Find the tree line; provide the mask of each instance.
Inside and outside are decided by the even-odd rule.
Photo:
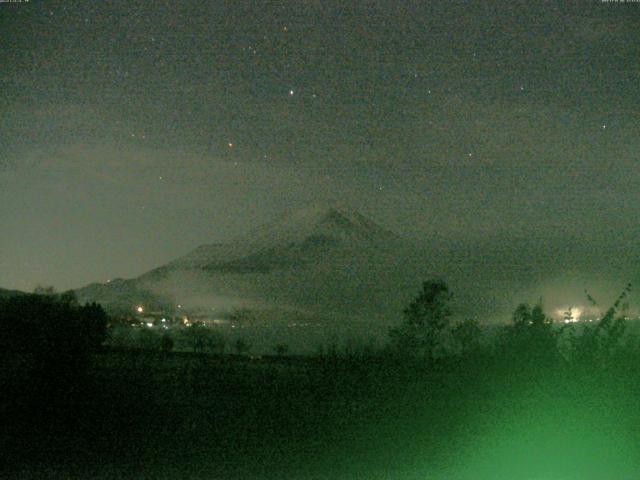
[[[519,304],[513,313],[509,324],[491,329],[474,318],[453,323],[451,302],[453,295],[445,281],[439,280],[424,281],[420,291],[403,311],[403,322],[390,330],[386,346],[375,351],[368,345],[365,357],[377,356],[402,357],[434,362],[441,358],[486,355],[497,355],[538,362],[574,361],[579,362],[609,362],[614,355],[640,348],[640,343],[628,331],[625,316],[631,285],[627,285],[602,317],[597,322],[555,324],[540,305]],[[132,343],[129,333],[120,328],[109,328],[110,320],[101,306],[95,303],[80,305],[72,291],[59,294],[48,288],[39,287],[31,294],[0,298],[0,355],[5,356],[5,363],[24,363],[27,371],[42,372],[55,368],[72,371],[86,364],[88,356],[101,348],[108,337],[112,345],[169,352],[174,349],[174,340],[182,347],[197,353],[225,353],[228,349],[240,355],[247,354],[251,349],[251,343],[241,338],[230,345],[222,334],[197,323],[181,332],[177,337],[141,328]],[[285,342],[274,346],[274,353],[280,356],[287,354],[289,349]],[[345,348],[344,356],[353,356],[358,349],[349,343]],[[339,355],[335,345],[321,355]],[[587,301],[596,306],[595,299],[586,292]]]
[[[440,358],[478,356],[506,357],[513,361],[551,364],[560,362],[603,366],[619,360],[621,356],[640,353],[640,340],[628,331],[628,322],[626,318],[627,302],[632,286],[628,284],[600,319],[593,322],[568,322],[558,325],[545,313],[541,304],[531,305],[524,303],[517,306],[509,323],[496,330],[490,335],[486,332],[487,328],[474,319],[468,319],[453,325],[451,305],[452,294],[446,283],[440,280],[425,281],[418,295],[404,310],[404,322],[389,331],[390,344],[387,351],[397,356],[421,358],[428,362],[435,362]],[[585,291],[587,299],[593,306],[597,305],[594,298]],[[566,312],[564,320],[570,320],[570,312]]]

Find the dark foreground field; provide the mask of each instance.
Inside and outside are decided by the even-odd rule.
[[[633,360],[598,369],[587,368],[512,364],[488,356],[444,361],[434,365],[384,358],[267,358],[252,360],[245,357],[122,351],[108,351],[94,355],[89,371],[79,379],[41,378],[13,390],[1,403],[7,427],[2,434],[3,478],[102,479],[463,479],[635,479],[640,472],[640,388]]]

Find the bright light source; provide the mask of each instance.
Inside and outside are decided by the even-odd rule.
[[[579,322],[581,316],[583,312],[583,308],[577,307],[571,307],[567,308],[556,309],[556,315],[564,317],[564,323],[572,323]]]
[[[148,322],[146,323],[147,327],[152,327],[153,325],[153,323],[152,322]]]
[[[581,308],[576,307],[572,307],[570,310],[571,317],[572,321],[577,322],[579,321],[583,311]]]
[[[139,313],[143,313],[144,309],[142,306],[137,306],[136,311]]]

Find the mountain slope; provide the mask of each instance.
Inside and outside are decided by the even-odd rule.
[[[298,268],[348,251],[385,248],[399,240],[397,236],[356,212],[332,207],[313,206],[291,212],[270,223],[259,227],[241,236],[226,244],[211,244],[198,247],[191,253],[145,275],[143,279],[161,279],[171,271],[184,270],[198,270],[222,273],[264,273],[283,268]]]
[[[275,308],[331,311],[352,310],[358,302],[372,304],[371,295],[376,288],[371,282],[382,274],[371,275],[371,267],[382,265],[381,258],[389,258],[402,239],[353,210],[323,206],[312,206],[290,212],[227,243],[200,246],[188,254],[131,280],[119,280],[106,284],[92,284],[76,292],[83,301],[99,301],[109,307],[131,308],[137,301],[157,304],[178,303],[203,307],[224,308],[249,304],[257,308]]]

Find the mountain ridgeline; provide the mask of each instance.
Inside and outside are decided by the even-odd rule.
[[[355,211],[317,206],[293,211],[230,242],[203,245],[184,256],[132,279],[117,279],[105,284],[92,284],[76,291],[81,301],[98,301],[111,311],[130,311],[136,304],[152,304],[160,309],[179,304],[194,307],[221,310],[242,307],[277,315],[296,314],[311,317],[365,316],[389,310],[382,305],[390,296],[379,294],[386,282],[379,281],[382,276],[391,277],[395,254],[406,247],[402,238]],[[394,304],[393,308],[398,312],[401,304]]]
[[[0,299],[3,298],[15,297],[16,296],[24,295],[24,292],[23,292],[16,290],[11,290],[0,288]]]
[[[388,248],[393,242],[399,240],[396,236],[365,217],[355,212],[348,213],[332,208],[323,209],[317,207],[296,211],[280,218],[274,222],[255,229],[248,234],[226,244],[214,244],[201,246],[189,254],[147,274],[143,278],[160,277],[172,271],[187,270],[201,270],[213,273],[267,273],[275,270],[291,268],[300,268],[324,261],[343,252],[356,250]]]
[[[117,279],[104,284],[94,283],[76,291],[80,302],[99,302],[110,312],[131,313],[136,305],[142,304],[154,310],[170,311],[179,304],[191,310],[198,309],[214,314],[248,308],[264,321],[310,319],[324,322],[333,319],[341,323],[362,321],[368,325],[395,324],[402,318],[402,311],[424,279],[445,278],[455,295],[452,304],[456,316],[490,321],[507,319],[517,304],[523,301],[535,302],[542,297],[548,310],[584,303],[584,289],[588,288],[605,301],[614,295],[618,284],[624,285],[631,278],[629,256],[616,247],[602,252],[584,252],[580,242],[568,242],[546,235],[540,239],[527,236],[488,237],[482,241],[433,235],[417,240],[409,240],[388,230],[354,210],[315,206],[292,211],[229,242],[202,245],[186,255],[132,279]],[[588,272],[580,269],[584,255],[596,256],[600,259],[600,267],[593,261]]]

